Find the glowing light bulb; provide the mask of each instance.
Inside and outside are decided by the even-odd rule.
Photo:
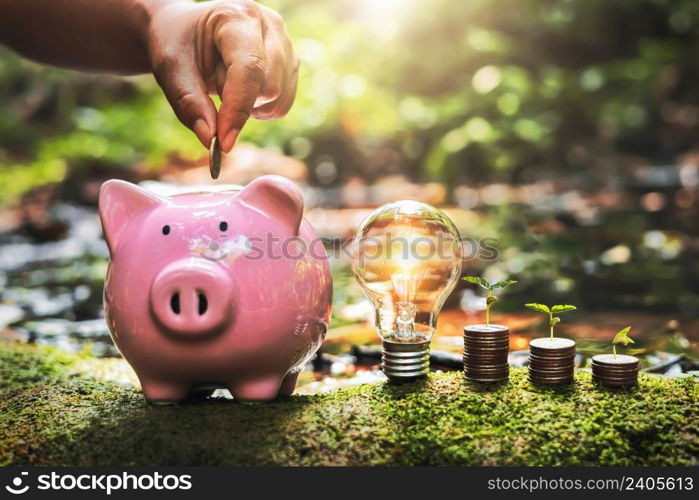
[[[361,223],[353,244],[353,272],[359,284],[374,306],[376,327],[383,341],[382,368],[390,380],[408,380],[423,376],[429,371],[429,344],[434,333],[438,314],[461,274],[462,248],[458,231],[452,221],[441,211],[429,205],[414,201],[400,201],[380,206]]]

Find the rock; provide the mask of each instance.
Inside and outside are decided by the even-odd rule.
[[[635,465],[698,465],[696,444],[699,437],[699,384],[693,377],[671,380],[641,373],[637,389],[599,389],[592,384],[589,372],[576,371],[576,385],[559,388],[533,388],[526,380],[526,369],[513,368],[509,383],[495,388],[466,385],[460,372],[429,376],[426,380],[398,386],[378,382],[316,396],[294,396],[263,404],[241,404],[225,398],[208,398],[168,407],[150,406],[134,388],[78,372],[85,357],[66,354],[54,349],[7,342],[0,344],[0,414],[5,424],[0,435],[0,466],[48,465],[91,466],[156,465],[516,465],[539,466],[584,465],[626,466]],[[93,360],[87,373],[98,373]]]
[[[17,321],[21,320],[24,316],[24,311],[19,307],[13,304],[0,304],[0,330],[5,328],[8,325]]]

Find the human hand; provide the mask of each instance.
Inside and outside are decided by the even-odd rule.
[[[193,131],[207,148],[215,134],[224,152],[231,150],[242,128],[250,116],[260,120],[276,119],[284,116],[293,104],[297,87],[299,60],[294,52],[280,14],[251,0],[221,0],[196,3],[186,0],[165,2],[152,13],[148,31],[148,45],[152,70],[179,120]],[[218,112],[209,95],[217,92],[222,100]]]

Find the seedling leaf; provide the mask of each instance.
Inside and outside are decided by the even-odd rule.
[[[463,280],[473,284],[479,285],[487,289],[490,289],[490,283],[486,280],[480,277],[470,276],[466,276],[462,278]]]
[[[615,336],[613,340],[613,344],[620,344],[626,346],[631,343],[632,345],[634,342],[629,336],[628,338],[628,333],[632,327],[630,326],[619,331]]]
[[[577,310],[577,307],[572,305],[555,305],[551,307],[551,312],[555,314],[564,312],[569,311]]]
[[[486,302],[487,305],[490,305],[498,301],[498,298],[492,295],[491,295],[487,297]]]
[[[545,304],[533,303],[528,303],[524,306],[532,310],[543,313],[548,314],[552,313],[548,306],[544,305]]]
[[[507,280],[505,281],[500,281],[491,285],[490,288],[491,290],[499,288],[505,288],[509,286],[517,283],[517,281],[513,280]]]
[[[552,317],[550,321],[550,326],[552,327],[559,323],[561,321],[559,317]]]

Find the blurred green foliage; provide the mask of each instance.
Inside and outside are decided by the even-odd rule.
[[[658,161],[668,161],[695,145],[699,104],[699,2],[692,0],[519,0],[271,0],[265,3],[281,12],[303,63],[296,106],[284,121],[250,123],[243,132],[243,139],[305,159],[311,165],[330,156],[340,175],[326,182],[337,183],[354,174],[372,179],[384,172],[399,169],[417,178],[440,180],[449,184],[490,180],[520,182],[547,175],[611,168],[609,161],[626,154]],[[113,166],[159,168],[173,156],[196,158],[205,153],[192,134],[179,124],[151,76],[120,78],[84,74],[36,65],[2,49],[0,63],[0,202],[5,202],[34,185],[61,180],[68,170],[96,162]],[[397,153],[386,160],[374,154],[386,146]]]

